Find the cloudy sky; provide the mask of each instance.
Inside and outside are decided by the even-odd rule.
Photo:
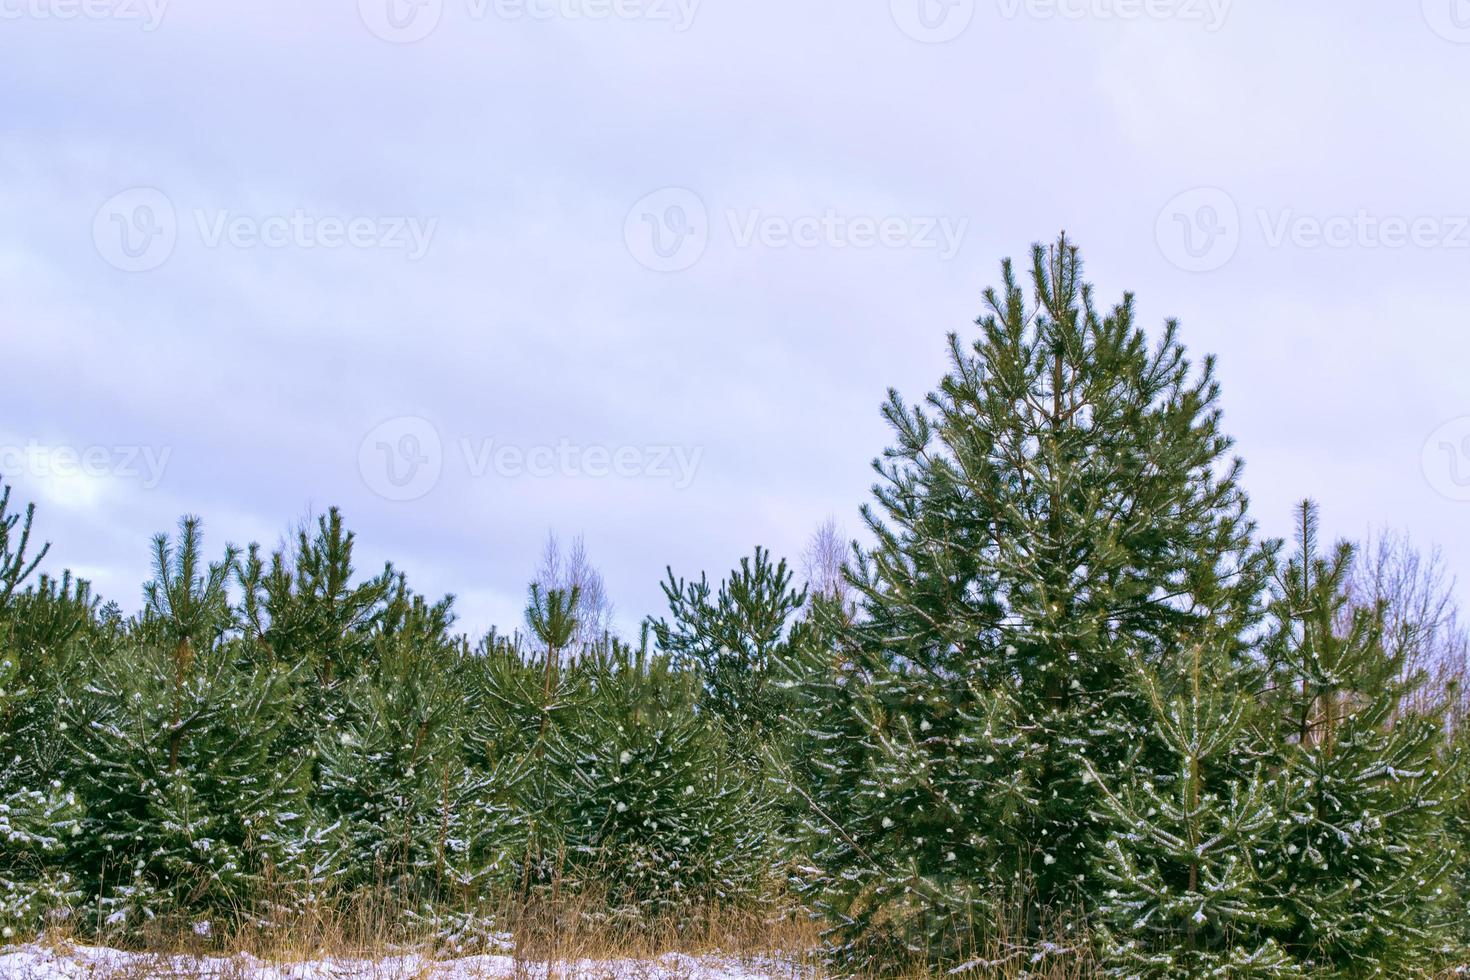
[[[392,557],[423,591],[456,593],[465,628],[514,624],[546,533],[583,534],[627,629],[659,607],[662,570],[721,572],[758,542],[792,556],[829,513],[853,530],[887,434],[876,410],[888,385],[921,396],[943,371],[945,331],[968,329],[1001,259],[1067,228],[1104,300],[1134,290],[1146,324],[1177,315],[1192,351],[1217,353],[1227,415],[1263,527],[1284,534],[1293,500],[1318,497],[1330,531],[1355,536],[1386,522],[1432,544],[1470,581],[1470,52],[1470,1],[1456,0],[514,0],[0,0],[0,316],[7,369],[0,391],[0,466],[21,497],[34,500],[56,558],[132,609],[147,569],[147,538],[189,511],[204,516],[211,543],[274,542],[303,515],[339,504],[359,534],[362,568]]]

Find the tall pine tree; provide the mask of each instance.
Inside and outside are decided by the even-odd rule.
[[[1227,660],[1241,658],[1247,632],[1257,618],[1269,557],[1257,545],[1220,413],[1211,360],[1194,370],[1170,321],[1152,347],[1136,324],[1131,295],[1107,313],[1097,311],[1076,250],[1065,237],[1032,253],[1030,300],[1007,262],[1000,290],[988,290],[978,338],[968,343],[950,335],[950,371],[922,405],[909,406],[893,391],[883,410],[897,440],[877,464],[876,506],[864,509],[876,545],[853,572],[863,611],[841,637],[835,662],[851,703],[840,753],[860,761],[817,787],[812,800],[827,904],[840,922],[899,921],[898,943],[917,956],[957,957],[987,929],[973,896],[999,886],[1027,908],[1065,908],[1095,890],[1089,863],[1107,835],[1098,791],[1074,760],[1083,749],[1102,771],[1121,767],[1149,723],[1149,707],[1130,680],[1133,664],[1155,664],[1195,642],[1221,642]]]

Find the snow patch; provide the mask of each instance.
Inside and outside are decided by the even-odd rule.
[[[165,956],[90,946],[53,947],[29,944],[0,949],[0,979],[9,980],[97,980],[160,976],[190,980],[346,980],[353,977],[392,980],[494,980],[516,977],[538,980],[761,980],[780,977],[789,980],[813,980],[815,973],[774,956],[745,959],[668,954],[655,960],[583,960],[553,963],[522,963],[518,973],[512,956],[484,955],[437,961],[411,954],[372,960],[333,958],[286,963],[262,961],[246,953],[230,957]]]

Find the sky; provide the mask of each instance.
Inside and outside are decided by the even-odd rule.
[[[662,607],[663,571],[718,576],[759,543],[793,559],[828,515],[855,534],[888,433],[878,411],[888,386],[920,398],[945,371],[945,333],[969,331],[1001,261],[1067,229],[1104,303],[1131,291],[1150,331],[1174,316],[1193,355],[1217,354],[1225,414],[1263,533],[1287,535],[1294,501],[1317,498],[1327,532],[1355,538],[1386,524],[1442,551],[1470,598],[1470,14],[1467,0],[514,0],[0,0],[0,472],[37,511],[51,570],[69,567],[130,610],[148,573],[148,540],[189,512],[204,517],[208,545],[275,543],[305,516],[339,505],[358,536],[359,569],[392,559],[424,593],[455,593],[463,629],[516,626],[545,536],[582,534],[627,632]]]

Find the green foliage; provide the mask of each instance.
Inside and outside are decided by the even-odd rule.
[[[37,930],[54,912],[68,914],[83,896],[75,876],[58,862],[81,829],[81,810],[74,793],[57,781],[43,789],[10,789],[0,795],[0,925],[4,938]],[[11,772],[0,772],[0,778],[13,784]]]
[[[1273,685],[1269,708],[1281,790],[1277,804],[1284,819],[1281,884],[1274,896],[1285,914],[1280,940],[1306,962],[1363,976],[1433,969],[1451,946],[1454,919],[1447,879],[1456,857],[1453,845],[1446,846],[1446,794],[1454,791],[1453,757],[1446,757],[1441,719],[1400,709],[1423,678],[1402,678],[1402,662],[1385,648],[1382,608],[1350,608],[1345,584],[1353,549],[1344,543],[1325,558],[1317,552],[1317,508],[1306,501],[1298,513],[1298,552],[1278,575],[1272,603],[1272,630],[1266,649]]]
[[[1457,924],[1453,941],[1458,949],[1470,949],[1470,729],[1462,728],[1454,732],[1447,770],[1452,784],[1446,789],[1446,826],[1445,845],[1450,851],[1453,862],[1448,890],[1452,897],[1448,915]]]
[[[395,590],[406,588],[389,566],[365,581],[355,582],[352,561],[355,539],[346,529],[340,513],[334,508],[317,520],[315,534],[300,530],[293,555],[279,549],[266,560],[254,544],[235,565],[242,594],[238,618],[252,660],[291,667],[293,699],[300,707],[284,745],[292,749],[313,747],[320,727],[332,727],[347,711],[344,687],[372,663],[375,639]]]
[[[88,651],[96,647],[112,627],[96,620],[96,602],[87,583],[75,580],[68,574],[57,580],[42,575],[36,584],[11,597],[6,615],[0,616],[0,793],[21,788],[32,790],[64,778],[71,768],[60,739],[66,729],[59,710],[78,690],[84,680]]]
[[[807,805],[808,830],[795,871],[798,887],[830,920],[835,955],[884,973],[901,971],[918,959],[952,963],[970,959],[980,950],[976,932],[998,924],[1021,890],[1013,863],[994,845],[990,828],[1037,804],[1035,789],[1014,777],[1028,765],[1028,746],[1017,734],[1017,704],[1007,691],[986,689],[972,679],[952,682],[944,691],[919,684],[917,671],[878,675],[848,661],[812,666],[806,689],[811,698],[796,716],[806,721],[807,743],[792,753],[785,786]]]
[[[11,486],[3,485],[0,489],[0,614],[7,613],[18,588],[37,568],[49,550],[49,544],[44,544],[35,555],[27,556],[34,517],[34,504],[28,504],[23,514],[10,512]]]
[[[59,743],[65,728],[58,711],[77,683],[79,654],[97,605],[86,583],[73,580],[68,573],[59,580],[42,575],[35,584],[25,585],[50,547],[43,545],[34,556],[27,556],[34,513],[31,505],[21,514],[9,513],[10,487],[0,490],[0,928],[8,936],[38,929],[50,912],[64,912],[81,898],[80,885],[61,859],[80,831],[81,806],[65,778],[69,761]]]
[[[710,902],[733,906],[758,899],[769,874],[768,814],[761,788],[729,752],[721,730],[694,710],[698,693],[694,676],[675,669],[667,657],[646,655],[617,645],[605,654],[587,659],[578,681],[588,689],[578,708],[556,732],[549,753],[553,766],[554,811],[560,815],[562,868],[582,885],[604,892],[609,914],[632,925],[707,907]]]
[[[369,658],[372,633],[396,582],[391,564],[375,577],[354,584],[352,558],[356,536],[346,530],[340,512],[334,508],[317,520],[316,534],[299,531],[294,557],[277,550],[266,563],[257,546],[251,546],[238,569],[244,592],[241,614],[246,633],[269,656],[286,663],[310,665],[309,678],[314,685],[328,689],[338,677],[350,676]]]
[[[713,899],[733,904],[757,901],[768,881],[771,865],[768,803],[759,786],[729,749],[721,725],[697,710],[701,693],[697,674],[677,669],[670,657],[612,641],[584,649],[567,664],[550,644],[532,655],[506,645],[491,646],[473,667],[475,733],[467,740],[473,754],[516,817],[507,840],[517,840],[525,854],[520,883],[521,893],[551,899],[590,895],[594,917],[634,928],[653,920],[691,914]],[[537,629],[542,642],[568,639],[571,630]],[[556,591],[531,597],[553,609],[559,604]]]
[[[445,646],[419,643],[412,628],[377,638],[371,666],[348,683],[343,699],[350,707],[337,724],[319,733],[318,814],[343,844],[343,871],[337,883],[348,889],[389,885],[413,906],[475,887],[490,871],[485,839],[503,813],[486,800],[487,782],[466,765],[461,748],[461,728],[465,720],[466,696],[453,685],[454,651]],[[420,598],[414,616],[433,616]]]
[[[115,651],[95,671],[83,698],[69,706],[67,744],[79,761],[75,787],[87,806],[78,853],[86,879],[99,884],[100,909],[147,916],[179,908],[217,908],[241,902],[254,892],[268,863],[281,860],[276,848],[290,834],[302,787],[298,769],[271,765],[271,748],[289,716],[288,686],[282,673],[238,666],[228,645],[199,650],[181,675],[174,649],[139,641]]]
[[[769,551],[758,546],[752,557],[745,557],[713,594],[705,574],[696,582],[676,579],[670,567],[662,587],[670,606],[671,621],[662,618],[650,622],[657,645],[682,664],[702,671],[705,704],[721,719],[731,737],[741,744],[759,745],[770,738],[784,697],[776,681],[781,675],[781,660],[788,644],[791,618],[806,603],[806,590],[791,588],[792,574],[784,559],[773,565]]]
[[[530,587],[531,600],[527,610],[527,621],[536,637],[549,652],[548,663],[555,663],[557,654],[568,646],[576,632],[578,624],[576,612],[580,597],[579,590],[575,587],[569,590],[553,589],[543,590],[539,584],[533,583]]]
[[[46,779],[47,762],[42,755],[43,734],[55,730],[44,723],[43,701],[33,685],[37,678],[25,675],[12,647],[0,649],[0,718],[4,722],[0,747],[0,929],[28,932],[38,927],[48,911],[73,905],[81,896],[74,877],[56,864],[80,829],[81,809],[74,794],[57,778]]]
[[[1250,728],[1251,694],[1238,688],[1221,656],[1197,647],[1167,694],[1159,672],[1139,666],[1137,682],[1152,711],[1150,736],[1173,763],[1160,773],[1132,763],[1116,773],[1100,774],[1083,755],[1077,762],[1102,789],[1103,818],[1115,828],[1100,857],[1098,877],[1103,888],[1096,900],[1096,926],[1103,959],[1111,975],[1126,977],[1283,977],[1299,975],[1299,966],[1268,936],[1286,917],[1266,892],[1282,884],[1277,858],[1282,828],[1275,802],[1276,785],[1264,766]]]
[[[1003,889],[1021,904],[1067,910],[1097,891],[1090,864],[1108,835],[1098,790],[1074,760],[1082,750],[1100,771],[1116,772],[1130,759],[1150,717],[1146,700],[1129,681],[1133,664],[1162,664],[1178,650],[1209,637],[1234,661],[1244,652],[1270,555],[1257,546],[1219,415],[1211,361],[1196,373],[1170,325],[1153,348],[1134,324],[1131,296],[1105,315],[1096,310],[1075,249],[1065,239],[1032,255],[1032,307],[1007,263],[973,345],[950,337],[951,370],[922,406],[908,406],[893,392],[883,410],[897,441],[878,463],[877,507],[864,512],[876,545],[852,570],[862,611],[837,637],[838,666],[849,717],[832,719],[822,733],[844,761],[841,771],[815,785],[813,833],[830,836],[839,825],[860,845],[821,850],[830,914],[857,939],[870,933],[870,922],[908,920],[907,904],[939,911],[924,938],[905,935],[901,943],[920,957],[947,961],[985,943],[995,920],[971,909],[977,895]],[[887,814],[900,845],[886,855],[859,834],[881,810],[872,800],[884,783],[905,790]]]
[[[155,579],[145,588],[146,610],[127,638],[96,656],[85,689],[65,706],[66,744],[77,760],[74,786],[86,809],[74,855],[81,879],[96,883],[96,910],[109,925],[132,924],[165,912],[239,907],[257,892],[269,867],[284,861],[283,847],[301,819],[303,757],[281,760],[273,750],[291,715],[288,672],[243,661],[237,642],[225,639],[231,615],[224,588],[233,551],[221,563],[205,564],[197,519],[185,518],[177,547],[161,535],[155,542]]]

